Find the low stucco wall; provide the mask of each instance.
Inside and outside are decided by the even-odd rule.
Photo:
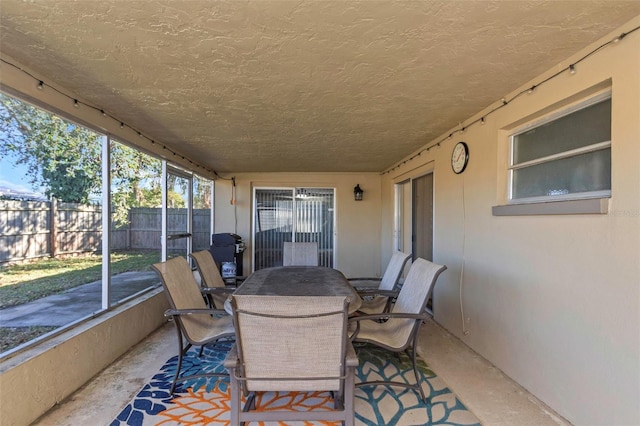
[[[0,406],[2,410],[0,417],[0,425],[24,425],[29,424],[77,390],[89,380],[166,322],[163,313],[168,307],[163,291],[159,289],[122,305],[112,311],[78,326],[58,336],[3,362],[0,366]]]

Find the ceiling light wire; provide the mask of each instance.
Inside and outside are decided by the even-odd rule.
[[[464,132],[464,130],[475,124],[479,123],[483,126],[486,122],[486,117],[503,108],[516,99],[525,94],[529,94],[533,93],[535,89],[564,73],[568,71],[571,75],[576,73],[576,64],[580,63],[601,50],[613,44],[617,44],[630,34],[640,30],[640,25],[630,30],[621,34],[590,51],[567,67],[560,70],[528,88],[514,95],[511,99],[501,98],[501,103],[489,111],[481,117],[471,122],[452,132],[446,137],[420,150],[419,153],[425,152],[429,152],[431,148],[437,145],[439,147],[441,143],[451,139],[455,134]],[[379,175],[387,174],[399,168],[408,161],[413,159],[418,155],[416,155],[397,163]]]
[[[617,44],[630,34],[640,30],[640,25],[626,32],[623,32],[619,35],[597,47],[583,56],[563,70],[559,71],[543,80],[539,83],[517,94],[509,100],[502,98],[502,104],[491,110],[481,118],[474,121],[453,132],[446,138],[418,152],[423,152],[428,151],[430,147],[450,139],[457,133],[462,132],[470,126],[479,122],[485,124],[485,117],[493,113],[499,109],[507,105],[512,101],[525,93],[530,93],[534,89],[556,77],[566,71],[575,73],[575,66],[601,50],[613,44]],[[119,120],[114,116],[106,114],[103,109],[76,99],[64,92],[36,77],[28,71],[0,57],[1,62],[13,67],[28,76],[37,81],[37,89],[44,90],[45,86],[74,101],[74,106],[79,108],[80,104],[93,109],[110,118],[117,122],[120,121],[120,128],[124,128],[125,125],[131,129],[134,130],[131,126]],[[220,177],[215,170],[209,169],[203,166],[204,170],[217,177]],[[387,171],[381,173],[381,175],[389,173],[402,165],[398,164]],[[174,151],[163,146],[163,148],[171,152],[174,156],[179,155]],[[144,136],[138,131],[139,135],[144,137],[151,142],[151,138]],[[414,158],[415,156],[401,163],[404,164]]]
[[[126,127],[137,133],[141,137],[145,138],[153,145],[155,144],[152,139],[146,136],[140,131],[135,130],[132,126],[118,119],[114,116],[106,113],[104,109],[79,100],[68,94],[47,83],[43,80],[34,76],[33,74],[17,65],[2,58],[0,58],[0,62],[12,67],[33,79],[37,82],[36,87],[39,90],[44,90],[45,88],[49,88],[72,101],[75,108],[79,108],[81,105],[94,110],[103,116],[111,119],[118,123],[120,128],[123,129]],[[218,176],[214,170],[201,166],[205,171],[215,176]],[[176,152],[163,146],[163,148],[175,156],[179,156],[180,155]]]

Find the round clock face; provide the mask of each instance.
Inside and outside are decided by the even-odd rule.
[[[452,153],[451,162],[453,171],[457,174],[462,173],[466,167],[469,159],[469,152],[467,144],[464,142],[460,142],[455,145]]]

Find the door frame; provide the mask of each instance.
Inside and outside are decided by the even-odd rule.
[[[337,191],[335,187],[330,185],[326,186],[283,185],[281,186],[254,186],[252,189],[252,196],[251,203],[252,207],[251,218],[251,235],[250,237],[252,242],[251,247],[251,271],[255,273],[255,268],[256,264],[255,260],[256,250],[255,237],[257,230],[258,223],[257,218],[257,212],[256,193],[260,190],[290,190],[294,200],[297,194],[299,190],[328,189],[333,191],[332,195],[333,199],[332,225],[333,231],[331,236],[332,244],[332,256],[331,260],[333,268],[337,268],[337,197],[336,195]],[[292,241],[295,241],[295,222],[297,205],[294,201],[292,206]]]
[[[428,175],[432,175],[432,198],[431,209],[432,235],[431,239],[432,251],[432,259],[434,256],[435,214],[435,181],[436,177],[432,163],[422,168],[414,170],[410,177],[405,175],[394,180],[394,225],[393,238],[394,250],[404,251],[409,242],[411,249],[411,257],[414,261],[417,255],[413,252],[415,235],[413,235],[414,229],[414,205],[415,195],[413,191],[415,180]],[[433,316],[433,298],[431,297],[425,310]],[[407,243],[405,236],[407,228],[411,230],[411,237]],[[405,266],[405,274],[409,267]],[[406,219],[409,211],[409,219]],[[410,194],[408,197],[407,192]]]

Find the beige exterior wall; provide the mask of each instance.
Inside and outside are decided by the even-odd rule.
[[[54,406],[69,396],[93,377],[166,322],[162,314],[169,307],[165,296],[161,290],[155,290],[147,295],[127,303],[95,319],[89,321],[38,346],[0,363],[0,407],[3,407],[0,425],[28,425]]]
[[[241,236],[247,245],[243,260],[245,276],[252,270],[252,237],[253,187],[319,187],[334,188],[336,199],[335,211],[336,219],[335,230],[337,235],[336,244],[336,259],[335,268],[341,270],[347,277],[366,276],[379,276],[381,272],[381,264],[386,266],[389,256],[381,260],[381,225],[380,221],[381,201],[381,176],[377,173],[327,173],[323,174],[311,173],[244,173],[235,175],[236,183],[236,205],[230,205],[232,181],[219,179],[215,183],[215,233],[232,232]],[[355,202],[353,190],[357,183],[364,191],[363,201]]]
[[[393,180],[417,174],[407,171],[433,161],[435,185],[435,229],[434,260],[449,267],[437,282],[434,295],[436,320],[508,375],[575,424],[640,424],[640,226],[640,50],[640,31],[578,63],[576,75],[564,73],[487,117],[485,125],[477,124],[383,177],[383,241],[389,241],[393,215]],[[607,214],[506,216],[492,216],[492,207],[506,201],[506,171],[509,129],[516,123],[545,109],[604,83],[612,87],[612,193]],[[537,83],[572,63],[599,45],[640,24],[639,16],[627,25],[554,69],[524,85],[512,95]],[[462,139],[470,147],[470,161],[464,174],[456,175],[451,171],[450,158],[454,144]],[[460,285],[467,330],[464,335],[460,305]],[[486,114],[490,108],[468,121]]]

